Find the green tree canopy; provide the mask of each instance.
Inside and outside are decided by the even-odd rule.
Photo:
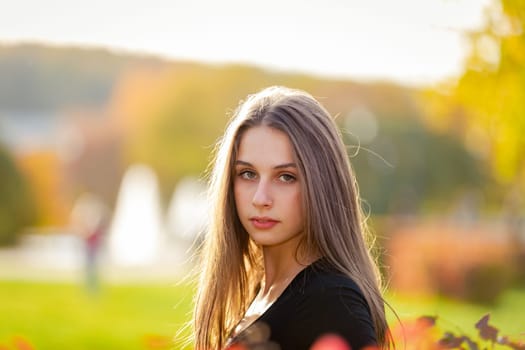
[[[18,235],[23,228],[35,222],[36,218],[36,211],[32,196],[27,183],[8,152],[0,145],[0,245],[15,244]]]
[[[464,137],[471,149],[476,150],[489,161],[496,179],[502,184],[525,191],[525,26],[525,2],[518,0],[501,0],[501,2],[496,2],[488,9],[485,28],[470,35],[471,53],[464,73],[459,80],[453,95],[462,108],[465,125]]]

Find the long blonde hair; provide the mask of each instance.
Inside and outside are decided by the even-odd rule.
[[[353,279],[361,289],[369,305],[380,346],[387,346],[388,332],[381,289],[380,275],[368,247],[367,232],[360,205],[357,187],[342,138],[334,121],[326,110],[310,95],[305,92],[281,87],[270,87],[250,96],[237,109],[216,149],[209,184],[209,195],[212,202],[211,218],[202,253],[201,276],[194,315],[195,345],[196,350],[208,350],[221,349],[236,325],[241,320],[254,297],[263,273],[261,250],[251,240],[237,217],[233,191],[233,166],[242,134],[249,128],[262,125],[277,129],[289,136],[300,175],[305,213],[305,232],[299,247],[302,253],[325,257],[333,266]]]

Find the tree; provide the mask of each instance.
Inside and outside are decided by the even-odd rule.
[[[437,89],[429,88],[423,92],[423,106],[427,122],[443,133],[454,135],[462,140],[467,150],[486,164],[491,174],[492,182],[484,184],[484,192],[497,202],[507,200],[510,196],[522,198],[525,193],[525,119],[525,53],[525,2],[518,0],[494,0],[486,10],[484,27],[479,30],[467,33],[466,39],[471,47],[461,76],[441,84]]]
[[[418,214],[426,210],[432,210],[456,199],[475,188],[480,188],[486,180],[484,168],[477,159],[467,152],[461,142],[451,135],[441,134],[428,129],[414,118],[393,118],[379,120],[378,135],[373,142],[356,151],[351,161],[355,169],[361,195],[371,210],[371,214]],[[358,144],[350,135],[344,134],[347,145]]]
[[[470,34],[471,50],[466,69],[458,82],[454,92],[454,98],[464,114],[465,130],[464,137],[474,150],[477,145],[480,154],[486,157],[498,182],[513,190],[518,190],[525,194],[525,120],[525,2],[518,0],[501,0],[501,2],[495,2],[486,11],[486,26],[481,30]]]
[[[6,245],[15,243],[18,236],[22,229],[35,221],[36,217],[35,205],[26,181],[16,166],[13,160],[7,151],[0,146],[0,245]]]

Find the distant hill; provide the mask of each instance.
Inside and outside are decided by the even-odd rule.
[[[170,61],[151,56],[114,52],[107,49],[95,48],[49,46],[41,44],[0,45],[0,111],[43,112],[50,113],[68,106],[100,106],[107,102],[112,90],[120,75],[139,66],[181,68],[204,74],[231,69],[232,65],[216,66],[180,61]],[[259,79],[262,85],[265,81],[288,83],[297,81],[308,82],[314,88],[311,92],[315,94],[317,90],[336,98],[330,102],[337,107],[355,101],[373,107],[377,114],[406,115],[408,110],[414,115],[414,98],[412,90],[396,84],[388,83],[360,83],[347,80],[324,79],[298,74],[266,71],[254,67],[244,66],[243,72],[255,79]]]
[[[163,65],[167,63],[158,58],[116,53],[103,49],[67,47],[54,47],[35,44],[21,44],[19,45],[0,45],[0,110],[33,111],[53,111],[65,106],[74,105],[82,105],[97,106],[106,102],[117,78],[123,71],[138,65]]]

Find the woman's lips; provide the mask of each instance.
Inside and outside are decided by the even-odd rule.
[[[251,221],[253,226],[258,229],[269,229],[275,226],[279,221],[270,218],[264,217],[253,217],[249,219]]]

